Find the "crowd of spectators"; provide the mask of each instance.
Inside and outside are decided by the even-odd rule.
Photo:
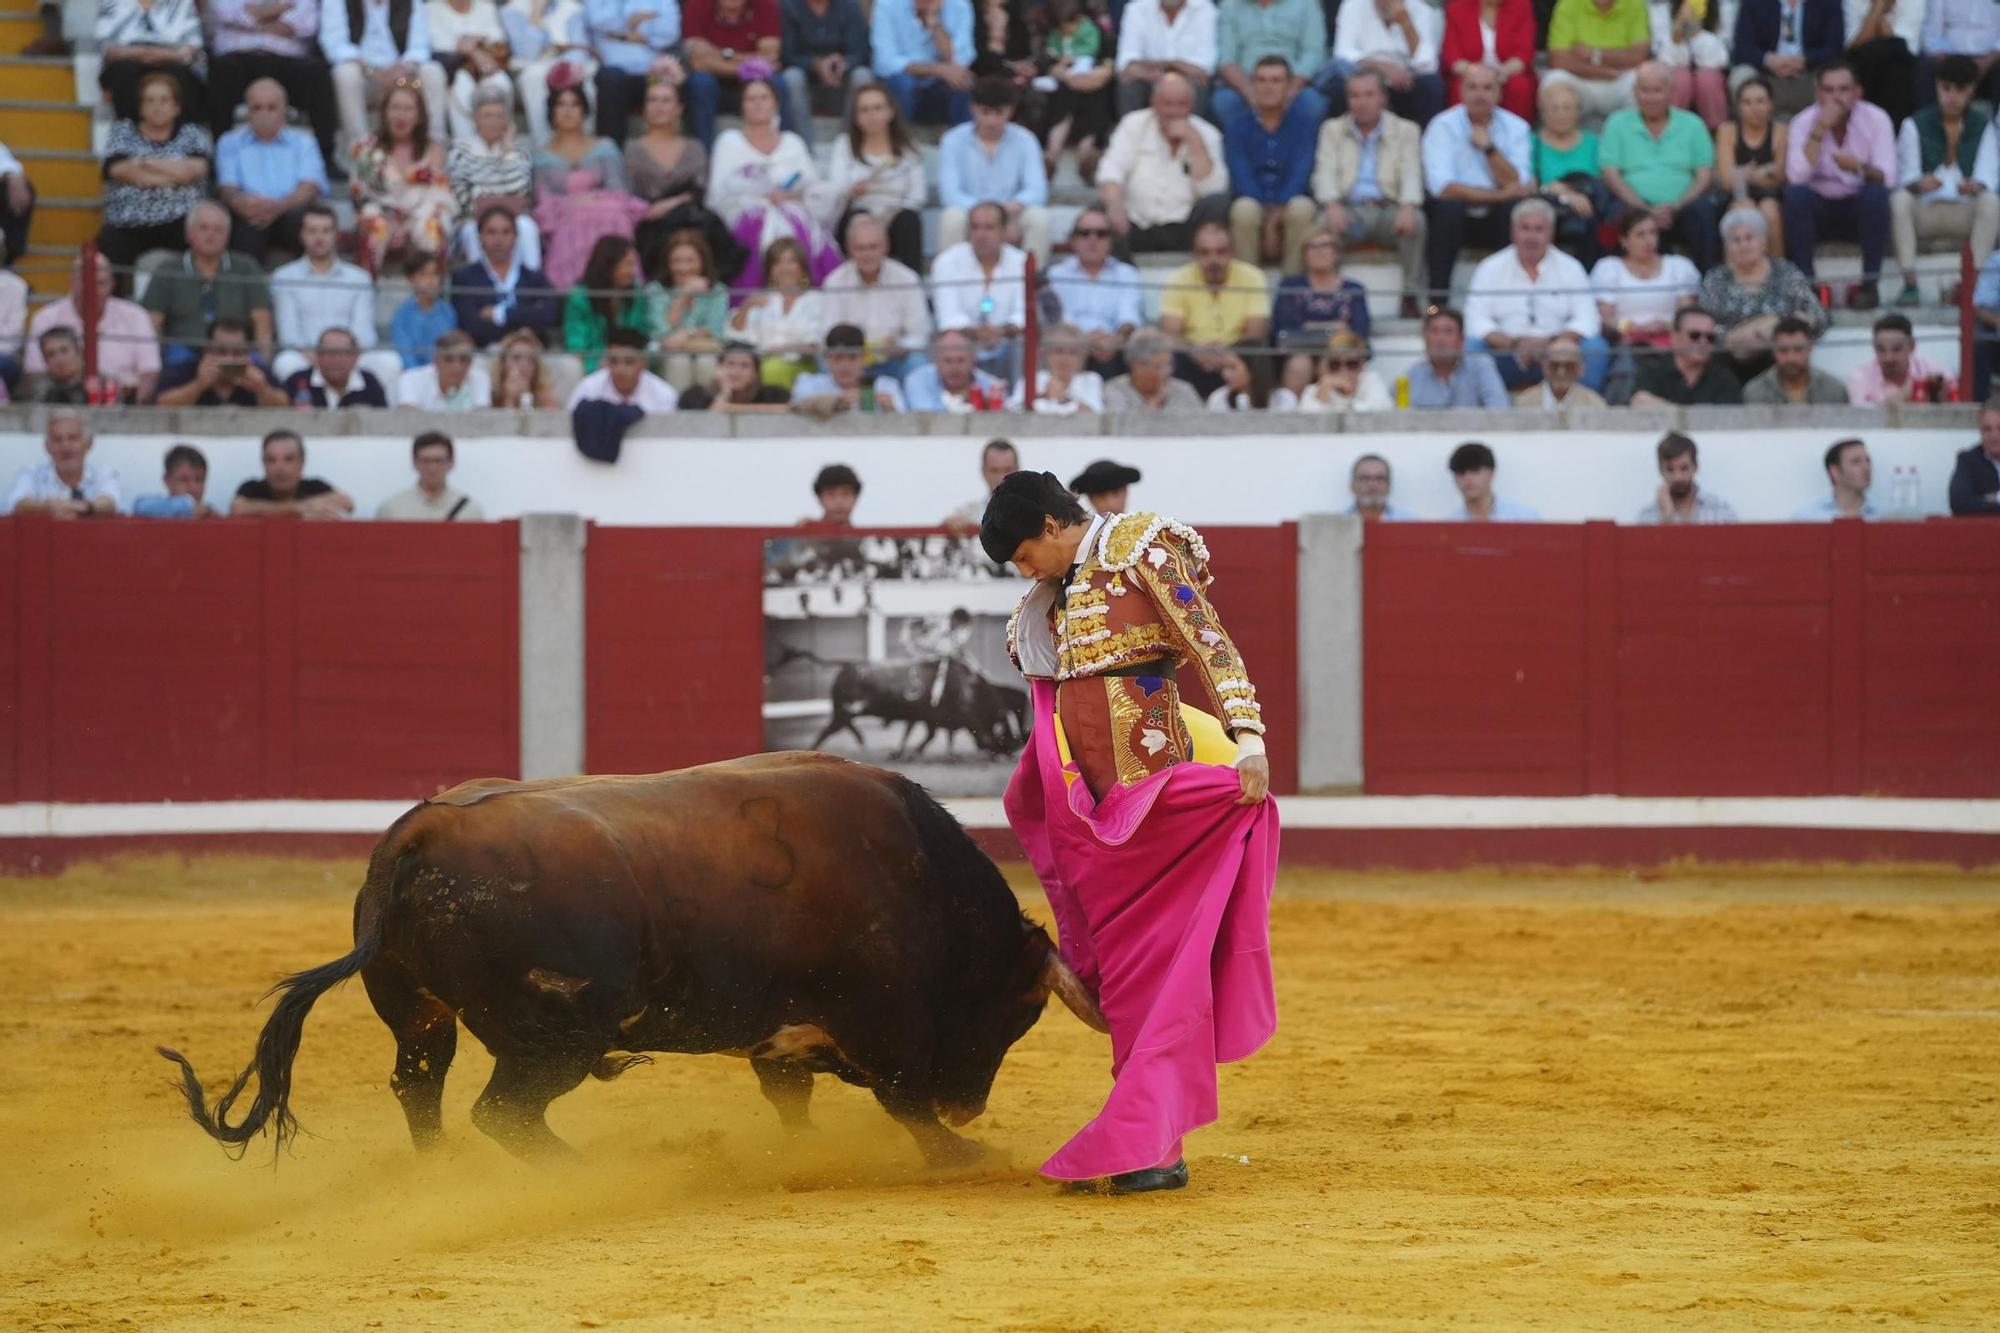
[[[2000,88],[2000,9],[1982,0],[1247,0],[240,0],[101,0],[101,84],[118,117],[105,146],[97,395],[134,401],[318,403],[322,335],[339,330],[386,401],[545,406],[572,387],[525,363],[533,352],[573,354],[593,378],[614,331],[632,331],[677,406],[774,406],[859,328],[871,410],[987,410],[1027,404],[1054,412],[1187,406],[1157,374],[1164,337],[1169,379],[1215,410],[1369,411],[1398,405],[1737,400],[1774,369],[1780,326],[1819,336],[1833,297],[1815,278],[1821,240],[1857,241],[1864,271],[1848,303],[1873,309],[1893,256],[1899,305],[1918,305],[1917,252],[1925,241],[1968,242],[1981,269],[1981,323],[2000,328],[2000,136],[1982,99]],[[14,396],[63,402],[73,388],[46,371],[42,335],[80,328],[84,285],[36,313],[22,348],[19,306],[0,278],[0,380]],[[1369,367],[1378,311],[1340,265],[1359,246],[1393,252],[1403,277],[1396,317],[1426,317],[1426,357],[1403,372]],[[18,163],[0,149],[0,236],[19,254],[33,201]],[[505,340],[522,367],[480,366],[491,398],[439,362],[453,332],[491,359]],[[1068,154],[1097,200],[1056,236],[1049,191]],[[1881,397],[1954,397],[1952,379],[1882,364]],[[1149,323],[1136,254],[1180,254]],[[384,272],[405,274],[413,293],[379,334],[375,286]],[[724,380],[745,349],[756,360],[754,404]],[[1048,330],[1044,365],[1021,364],[1029,318]],[[1451,315],[1453,272],[1468,250],[1485,253]],[[933,190],[916,127],[939,128]],[[1777,385],[1789,399],[1826,389],[1810,372]],[[842,121],[830,146],[815,145],[815,115]],[[354,208],[347,234],[327,199],[337,190]],[[936,208],[936,253],[924,255],[923,213]],[[135,263],[157,252],[137,305]]]
[[[192,443],[173,444],[163,459],[161,491],[127,499],[117,473],[91,462],[92,427],[82,414],[65,410],[52,413],[44,432],[45,460],[21,469],[0,513],[41,514],[67,519],[128,513],[140,517],[284,516],[305,519],[344,519],[356,513],[354,500],[330,481],[306,474],[306,441],[299,431],[281,427],[265,434],[260,447],[261,475],[243,480],[225,508],[208,503],[208,460]],[[1489,444],[1471,440],[1454,447],[1445,460],[1461,502],[1443,514],[1418,515],[1394,503],[1392,465],[1382,454],[1364,453],[1350,465],[1348,513],[1370,521],[1537,522],[1541,516],[1531,504],[1496,487],[1499,460]],[[1669,430],[1654,447],[1658,479],[1629,521],[1641,525],[1729,524],[1739,521],[1734,506],[1699,481],[1699,446],[1687,434]],[[1831,442],[1820,459],[1823,476],[1810,484],[1801,476],[1801,494],[1812,494],[1790,514],[1793,521],[1913,517],[1910,495],[1892,497],[1893,512],[1873,500],[1873,466],[1865,440],[1849,436]],[[486,517],[478,501],[449,485],[456,452],[451,436],[432,428],[415,435],[410,451],[416,483],[380,502],[376,519],[417,521],[477,521]],[[1947,491],[1953,515],[2000,516],[2000,398],[1982,406],[1978,442],[1959,453]],[[821,468],[811,485],[822,512],[801,520],[801,526],[838,530],[855,528],[862,481],[851,465],[836,463]],[[1141,470],[1111,459],[1099,459],[1071,479],[1069,487],[1099,513],[1128,512]],[[643,348],[631,346],[621,332],[596,375],[625,381],[628,391],[674,393],[643,369]],[[992,439],[981,449],[978,468],[986,493],[1023,466],[1019,448],[1007,439]],[[860,348],[841,348],[823,385],[801,391],[823,397],[856,391]],[[986,503],[983,495],[953,509],[940,522],[948,531],[976,531]],[[725,375],[717,392],[757,397],[747,357],[738,376]]]

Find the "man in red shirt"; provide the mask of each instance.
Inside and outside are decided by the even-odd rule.
[[[743,79],[757,76],[769,80],[782,108],[787,104],[777,80],[782,42],[781,18],[777,0],[688,0],[682,17],[685,58],[689,73],[683,92],[689,108],[691,133],[706,147],[712,149],[718,111],[739,111]],[[784,128],[803,134],[805,128],[788,123]]]

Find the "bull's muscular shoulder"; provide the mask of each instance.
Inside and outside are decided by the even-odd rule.
[[[1132,568],[1145,558],[1148,550],[1163,540],[1176,545],[1182,545],[1198,564],[1205,565],[1209,557],[1205,542],[1196,530],[1165,515],[1144,511],[1116,517],[1099,538],[1098,553],[1100,565],[1107,571],[1116,572]]]

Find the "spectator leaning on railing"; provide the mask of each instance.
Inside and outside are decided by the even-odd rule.
[[[94,442],[90,424],[78,413],[62,411],[51,414],[44,431],[45,460],[20,469],[2,512],[15,515],[42,514],[58,519],[113,515],[122,509],[122,498],[117,471],[92,465],[87,458]]]
[[[136,517],[170,519],[216,518],[217,513],[205,500],[208,464],[204,455],[192,445],[178,442],[167,450],[163,462],[163,493],[139,496],[132,502],[131,513]]]
[[[267,516],[339,520],[355,512],[352,498],[322,479],[302,476],[306,455],[305,442],[297,432],[282,428],[266,434],[260,447],[263,477],[244,481],[236,492],[229,511],[232,516]]]

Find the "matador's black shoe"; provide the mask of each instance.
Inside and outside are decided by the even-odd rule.
[[[1150,1168],[1111,1176],[1109,1180],[1109,1194],[1118,1195],[1180,1189],[1188,1186],[1190,1175],[1185,1160],[1181,1159],[1170,1166]]]

